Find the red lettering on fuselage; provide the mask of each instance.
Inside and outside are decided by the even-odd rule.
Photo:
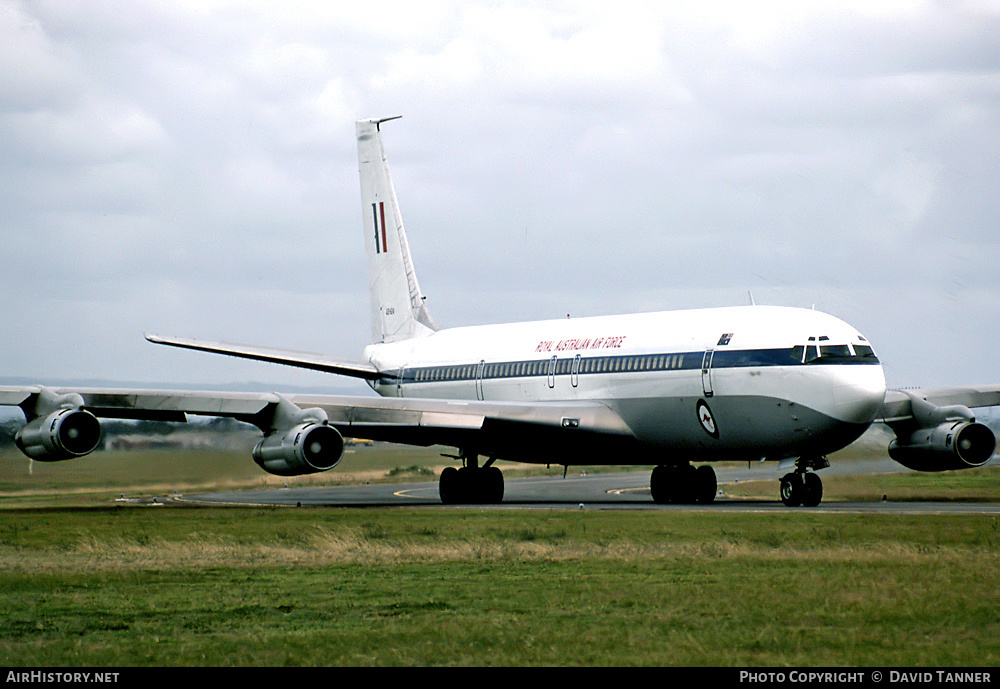
[[[569,338],[557,341],[544,340],[539,342],[534,352],[555,352],[576,351],[621,348],[626,337],[625,335],[590,338]]]

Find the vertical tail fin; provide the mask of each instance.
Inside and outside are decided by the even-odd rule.
[[[365,120],[356,122],[362,203],[362,212],[367,254],[372,336],[374,342],[391,342],[428,335],[437,329],[425,305],[413,267],[404,229],[389,171],[380,130],[380,124],[396,117],[378,120]]]

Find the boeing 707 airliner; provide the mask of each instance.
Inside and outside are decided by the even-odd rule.
[[[875,422],[887,423],[896,435],[888,451],[897,462],[917,471],[939,471],[979,466],[991,459],[997,442],[990,428],[976,420],[971,408],[1000,405],[1000,386],[899,391],[887,390],[882,366],[870,341],[844,321],[811,309],[759,306],[705,309],[439,329],[431,317],[415,273],[383,145],[381,118],[356,122],[364,238],[366,243],[372,342],[357,361],[267,348],[146,335],[154,343],[289,365],[364,379],[380,397],[148,391],[125,389],[52,389],[40,386],[0,387],[0,404],[20,406],[28,420],[15,439],[25,455],[44,462],[77,458],[98,448],[101,417],[182,421],[190,414],[231,417],[255,424],[265,434],[252,453],[259,467],[275,475],[294,476],[330,470],[340,462],[347,437],[453,448],[462,468],[448,467],[439,476],[442,503],[497,503],[503,500],[504,481],[496,460],[563,465],[653,465],[649,489],[655,503],[711,503],[718,492],[713,460],[776,461],[781,474],[780,499],[788,506],[816,506],[823,497],[818,471],[830,465],[826,457],[860,437]]]

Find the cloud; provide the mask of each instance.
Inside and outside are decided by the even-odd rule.
[[[995,180],[1000,144],[1000,14],[992,3],[861,2],[661,3],[274,3],[232,1],[159,4],[97,2],[76,4],[0,0],[0,230],[6,250],[0,260],[8,327],[0,336],[9,369],[26,375],[68,377],[85,368],[110,378],[207,381],[245,375],[242,363],[157,350],[140,339],[144,331],[255,342],[348,355],[359,353],[368,334],[353,119],[405,114],[386,129],[386,143],[421,282],[438,323],[452,325],[617,311],[743,303],[750,288],[758,302],[824,307],[860,327],[903,362],[893,369],[897,384],[983,382],[991,361],[983,324],[996,315],[990,297],[998,292]],[[252,373],[281,384],[289,370],[265,366]],[[960,361],[940,354],[957,341],[968,342]]]

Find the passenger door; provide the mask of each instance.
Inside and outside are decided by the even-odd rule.
[[[712,397],[714,393],[712,384],[711,373],[711,368],[714,355],[714,349],[709,349],[704,352],[702,366],[702,380],[704,396],[707,397]]]

